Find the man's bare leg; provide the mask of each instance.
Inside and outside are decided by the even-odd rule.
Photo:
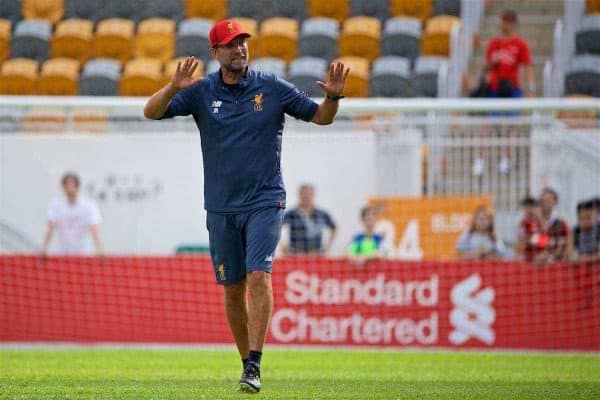
[[[255,271],[248,274],[247,283],[248,287],[249,297],[248,321],[249,321],[248,329],[249,349],[251,351],[263,352],[262,350],[270,320],[272,311],[273,299],[273,295],[271,279],[271,274],[261,271]]]
[[[225,309],[229,325],[242,360],[248,359],[249,353],[248,318],[248,310],[246,298],[246,291],[247,289],[246,278],[240,282],[224,286]]]

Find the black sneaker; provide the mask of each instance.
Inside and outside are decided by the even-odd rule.
[[[250,393],[257,393],[261,390],[260,374],[260,370],[258,366],[252,362],[248,362],[241,377],[239,384],[239,390],[243,392]]]

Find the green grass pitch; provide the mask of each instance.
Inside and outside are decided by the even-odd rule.
[[[281,350],[267,349],[263,358],[263,391],[258,395],[236,394],[241,365],[234,350],[162,349],[156,350],[91,348],[87,349],[18,349],[0,349],[0,399],[111,399],[241,399],[248,396],[257,399],[563,399],[600,399],[600,355],[487,353],[456,352],[297,350]]]

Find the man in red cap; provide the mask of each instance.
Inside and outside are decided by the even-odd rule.
[[[249,392],[260,392],[260,365],[263,345],[271,315],[273,302],[271,276],[274,253],[280,237],[285,205],[285,193],[280,166],[282,134],[285,114],[321,125],[331,124],[336,114],[349,70],[341,63],[332,63],[323,81],[316,81],[326,95],[319,105],[290,83],[272,74],[248,69],[248,55],[247,39],[251,36],[234,20],[224,20],[215,24],[209,34],[212,57],[220,62],[220,70],[196,81],[191,77],[199,62],[191,56],[179,64],[170,82],[150,97],[144,109],[146,118],[158,119],[192,115],[200,131],[204,170],[204,192],[211,256],[217,283],[224,285],[224,299],[227,318],[243,363],[244,368],[239,389]]]

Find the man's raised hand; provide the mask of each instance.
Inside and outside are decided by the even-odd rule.
[[[334,62],[336,63],[331,63],[330,67],[326,74],[324,81],[317,81],[316,83],[325,91],[327,95],[333,97],[342,96],[345,82],[350,70],[349,68],[345,68],[343,62]]]
[[[184,89],[192,85],[202,79],[201,77],[195,79],[191,77],[198,66],[199,62],[195,57],[190,56],[186,58],[183,62],[178,62],[176,70],[170,82],[173,87],[178,90]]]

